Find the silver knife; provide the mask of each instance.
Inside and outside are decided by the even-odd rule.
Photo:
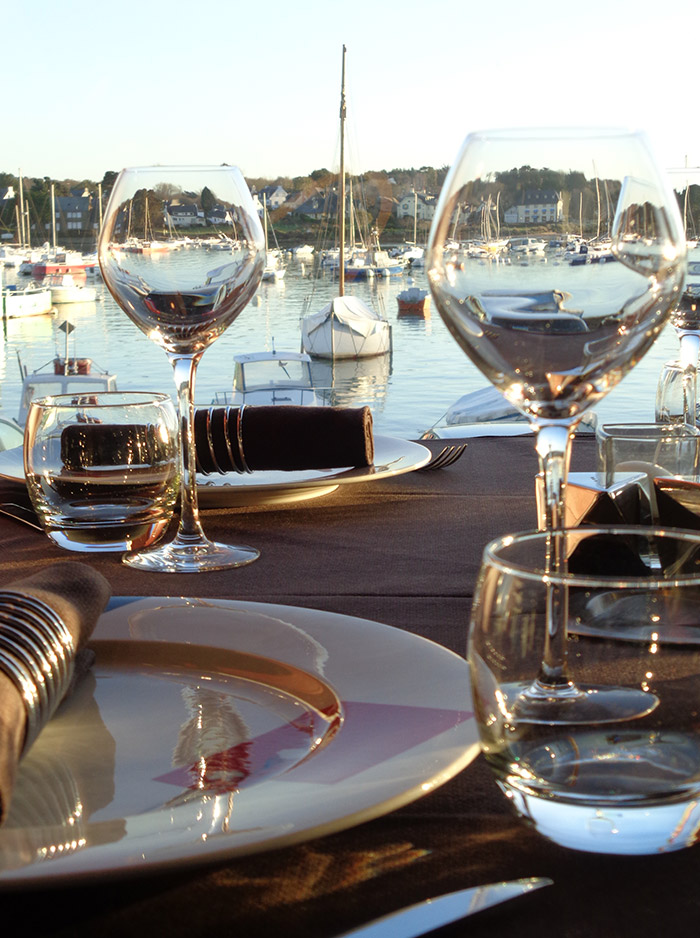
[[[415,938],[442,926],[553,883],[549,878],[528,878],[507,882],[501,882],[464,889],[432,899],[428,899],[377,919],[365,925],[342,934],[337,938]]]

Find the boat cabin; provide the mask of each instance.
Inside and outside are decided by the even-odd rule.
[[[243,354],[234,357],[234,369],[232,402],[234,406],[247,405],[318,405],[322,403],[317,396],[313,383],[310,355],[299,352],[280,351]]]
[[[61,373],[55,368],[53,373],[49,371],[38,371],[27,374],[23,380],[22,393],[18,417],[18,422],[21,427],[25,425],[31,401],[37,398],[62,394],[75,394],[76,398],[93,393],[117,390],[116,376],[106,372],[97,372],[85,371],[83,366],[80,371],[67,368],[68,373]]]

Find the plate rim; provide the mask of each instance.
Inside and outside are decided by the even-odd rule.
[[[321,489],[320,494],[326,494],[334,490],[340,485],[374,481],[408,473],[420,468],[428,462],[432,451],[422,443],[397,437],[379,434],[374,436],[376,460],[378,448],[400,445],[403,451],[400,458],[414,453],[415,459],[397,468],[390,468],[385,465],[362,467],[345,467],[329,470],[317,470],[321,474],[315,478],[266,482],[263,478],[248,484],[240,484],[241,479],[252,479],[265,473],[252,473],[245,475],[230,473],[220,476],[204,477],[198,473],[197,491],[200,505],[206,508],[209,504],[225,508],[228,498],[234,498],[230,506],[244,505],[259,495],[261,499],[276,497],[282,501],[287,492],[291,501],[299,492],[307,492],[306,497],[313,497],[307,490]],[[0,478],[19,485],[25,485],[23,466],[22,447],[15,447],[0,452]],[[21,472],[13,472],[12,459],[17,459],[22,468]],[[218,484],[214,483],[217,478],[223,480]],[[209,483],[202,480],[209,477]]]
[[[440,643],[401,628],[370,619],[303,606],[209,597],[169,596],[114,596],[102,615],[136,604],[140,610],[165,603],[202,603],[244,612],[284,615],[284,624],[294,624],[295,615],[300,618],[296,625],[314,634],[336,626],[341,632],[354,622],[394,641],[441,656],[460,672],[463,689],[460,713],[468,715],[446,729],[435,730],[429,740],[430,745],[449,731],[459,737],[448,744],[436,744],[432,754],[430,776],[407,785],[399,779],[390,793],[386,793],[378,800],[372,798],[351,810],[338,810],[314,824],[307,824],[242,845],[228,843],[224,833],[213,847],[207,842],[205,850],[195,841],[188,843],[186,848],[176,847],[176,855],[168,855],[167,845],[162,855],[151,856],[138,866],[128,863],[128,844],[139,836],[116,841],[116,856],[97,856],[98,865],[89,864],[90,848],[67,857],[42,863],[33,863],[17,869],[0,870],[0,892],[28,890],[62,885],[69,881],[77,885],[147,874],[152,875],[177,869],[200,867],[291,846],[344,830],[392,812],[436,789],[459,773],[477,757],[480,748],[470,693],[469,667],[466,660]],[[427,760],[425,753],[408,757],[404,752],[398,758],[414,760],[417,764]],[[397,756],[377,760],[369,769],[375,770]],[[99,645],[101,615],[92,638]],[[352,779],[340,784],[340,793],[334,800],[342,803],[343,784],[353,785]],[[204,642],[205,647],[221,647],[218,643]],[[341,700],[347,692],[341,688],[336,688]],[[423,747],[424,743],[413,743],[412,749]],[[130,636],[128,641],[149,641]],[[436,761],[440,749],[444,754]],[[459,756],[452,752],[460,747]]]

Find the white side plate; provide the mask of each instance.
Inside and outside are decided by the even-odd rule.
[[[332,492],[341,484],[351,484],[376,480],[413,471],[426,464],[430,458],[430,450],[421,444],[397,438],[375,436],[375,463],[370,467],[287,471],[265,471],[246,474],[198,475],[199,502],[202,507],[237,507],[291,502],[315,498]],[[24,483],[23,451],[21,447],[0,452],[0,478]]]

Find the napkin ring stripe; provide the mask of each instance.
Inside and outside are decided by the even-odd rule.
[[[22,697],[27,715],[27,724],[23,752],[31,746],[43,725],[52,715],[64,696],[73,675],[74,642],[69,630],[63,621],[51,607],[30,595],[3,589],[0,593],[0,669],[12,680]]]
[[[245,458],[243,441],[242,424],[245,404],[241,404],[237,411],[236,424],[236,436],[238,447],[238,451],[240,459],[240,464],[243,472],[250,473],[253,471],[248,466]]]

